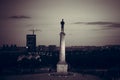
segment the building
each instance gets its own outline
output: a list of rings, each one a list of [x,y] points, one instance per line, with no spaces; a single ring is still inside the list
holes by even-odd
[[[50,52],[55,51],[56,51],[57,48],[56,45],[49,45],[48,47],[49,51],[52,51]]]
[[[34,35],[29,34],[27,35],[26,36],[26,47],[28,48],[28,52],[35,52],[36,50],[36,35],[32,34]]]

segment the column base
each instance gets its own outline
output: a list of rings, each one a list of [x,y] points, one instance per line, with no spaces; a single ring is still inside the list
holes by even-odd
[[[68,67],[67,63],[63,62],[64,63],[60,62],[57,64],[57,72],[60,73],[67,73]]]

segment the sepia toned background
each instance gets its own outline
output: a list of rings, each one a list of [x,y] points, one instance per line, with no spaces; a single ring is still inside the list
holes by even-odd
[[[89,45],[93,45],[97,46],[106,45],[113,45],[120,44],[120,5],[120,1],[118,0],[0,0],[0,46],[4,44],[16,44],[19,46],[25,46],[26,44],[26,34],[31,34],[33,33],[28,30],[35,28],[35,29],[39,29],[41,30],[36,32],[37,38],[37,45],[49,45],[53,44],[55,45],[59,45],[60,20],[64,19],[65,23],[66,43],[67,46],[77,46],[82,45],[80,46]]]

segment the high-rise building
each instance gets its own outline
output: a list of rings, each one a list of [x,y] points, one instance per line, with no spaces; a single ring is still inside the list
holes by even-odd
[[[29,34],[27,35],[26,36],[26,40],[27,38],[26,45],[28,49],[28,52],[35,52],[36,50],[36,35],[32,34],[33,35]]]

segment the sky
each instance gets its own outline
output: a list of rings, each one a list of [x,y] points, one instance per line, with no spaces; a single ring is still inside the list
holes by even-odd
[[[59,46],[60,38],[59,34],[61,26],[60,22],[63,18],[65,22],[65,31],[66,35],[65,38],[66,42],[66,46],[93,46],[114,45],[120,45],[120,0],[0,0],[0,46],[4,44],[15,44],[18,46],[26,46],[26,34],[32,34],[31,29],[37,29],[41,31],[36,31],[37,39],[37,45],[55,45]]]

